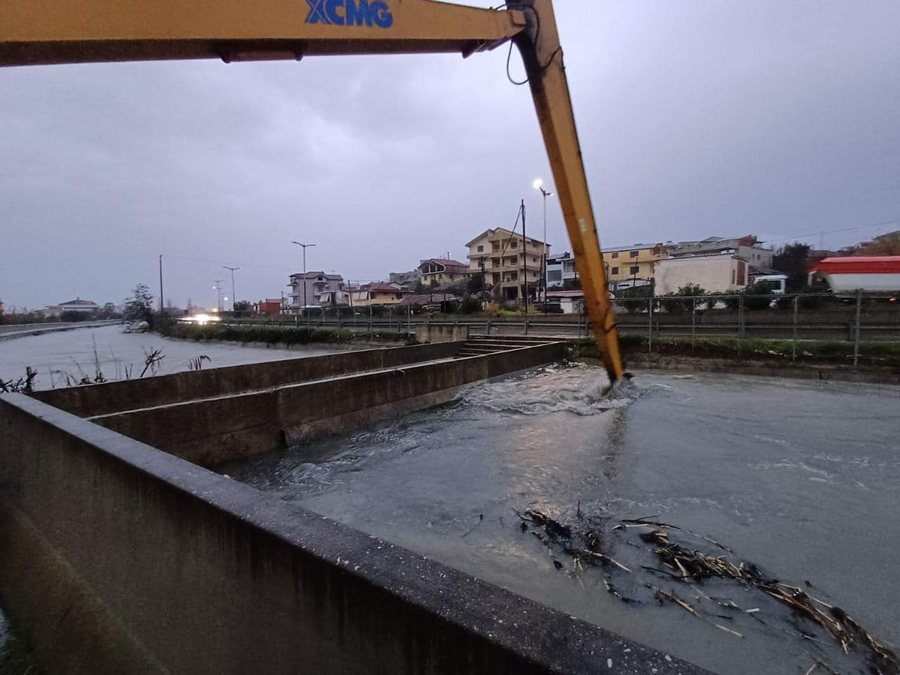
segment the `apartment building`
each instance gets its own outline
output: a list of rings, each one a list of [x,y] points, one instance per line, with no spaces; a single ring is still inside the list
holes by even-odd
[[[572,286],[577,278],[577,274],[574,258],[570,252],[566,252],[560,255],[548,257],[546,263],[546,286],[548,290],[553,289],[562,289],[567,286]]]
[[[608,285],[614,290],[627,287],[645,285],[651,283],[654,277],[654,267],[655,263],[667,257],[666,247],[661,243],[654,244],[635,244],[630,246],[605,249],[603,255]]]
[[[300,308],[304,306],[321,306],[323,299],[327,299],[326,304],[340,304],[337,301],[344,286],[344,281],[342,276],[338,274],[327,274],[321,271],[317,272],[310,271],[305,273],[297,273],[290,275],[290,290],[291,303],[294,308]]]
[[[504,228],[492,228],[483,232],[466,244],[468,250],[469,274],[484,274],[485,287],[497,299],[505,302],[520,301],[526,297],[534,297],[540,287],[542,267],[542,255],[549,254],[550,246],[539,240],[518,234]]]
[[[765,269],[771,268],[774,250],[763,248],[755,235],[747,235],[742,237],[723,238],[714,236],[698,241],[686,241],[666,245],[668,257],[677,258],[696,256],[723,255],[735,256],[756,268]]]

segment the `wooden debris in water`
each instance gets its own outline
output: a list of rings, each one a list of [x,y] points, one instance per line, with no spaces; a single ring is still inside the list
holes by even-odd
[[[641,540],[655,545],[654,552],[665,565],[680,572],[680,576],[673,574],[669,576],[685,583],[697,583],[712,577],[734,580],[748,587],[756,588],[788,607],[798,615],[822,627],[837,641],[844,653],[848,653],[851,647],[865,652],[871,671],[880,675],[900,675],[900,660],[890,648],[876,640],[842,609],[812,596],[799,587],[789,585],[768,577],[755,564],[742,562],[737,564],[723,556],[711,556],[695,550],[690,550],[669,540],[668,533],[661,528],[640,534]],[[723,626],[715,624],[723,630],[734,632]],[[675,602],[684,607],[683,603],[676,599]],[[759,609],[746,612],[754,613]]]

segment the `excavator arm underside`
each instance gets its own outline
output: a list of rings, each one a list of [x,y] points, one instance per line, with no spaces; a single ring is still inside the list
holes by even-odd
[[[226,61],[288,59],[325,55],[457,52],[465,56],[514,40],[522,55],[571,243],[598,346],[611,380],[619,380],[623,373],[613,313],[574,118],[551,0],[509,0],[504,10],[479,9],[429,0],[262,0],[249,2],[142,0],[6,0],[0,4],[0,66],[123,61],[216,58]]]

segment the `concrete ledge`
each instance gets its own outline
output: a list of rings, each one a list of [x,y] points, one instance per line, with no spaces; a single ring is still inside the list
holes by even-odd
[[[149,378],[34,392],[33,397],[46,403],[80,416],[103,415],[121,411],[158,406],[242,392],[262,390],[283,385],[348,374],[401,366],[424,361],[452,357],[462,345],[461,341],[440,344],[363,350],[255,364],[210,369]]]
[[[5,492],[0,507],[0,590],[13,618],[25,630],[47,672],[88,673],[107,672],[262,673],[545,673],[700,673],[698,669],[359,532],[303,510],[28,397],[11,395],[0,398],[0,480]],[[49,588],[80,588],[52,601],[56,594],[30,594],[45,584]],[[96,623],[66,617],[100,616]]]
[[[851,382],[900,385],[900,372],[896,368],[867,366],[854,369],[850,366],[814,364],[751,360],[744,360],[651,354],[629,354],[626,358],[626,364],[628,368],[699,372],[709,372],[822,381]]]
[[[390,369],[280,387],[267,390],[219,397],[91,417],[92,421],[185,459],[208,467],[277,449],[322,435],[348,431],[358,426],[390,418],[404,412],[446,402],[464,385],[559,360],[564,356],[564,343],[555,342],[489,354]]]
[[[464,341],[469,339],[470,329],[469,325],[420,323],[416,325],[415,331],[416,339],[422,343],[438,343],[452,341]]]

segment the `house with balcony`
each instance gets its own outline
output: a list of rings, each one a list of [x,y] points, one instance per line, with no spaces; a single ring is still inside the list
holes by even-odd
[[[546,261],[546,286],[548,290],[558,289],[573,288],[576,286],[577,274],[574,258],[570,252],[566,252],[560,255],[548,257]]]
[[[436,258],[438,259],[426,259],[421,261],[417,269],[420,275],[422,285],[427,288],[447,287],[466,280],[469,275],[469,264],[451,259]]]
[[[498,300],[504,302],[522,301],[524,297],[533,298],[541,286],[542,266],[542,256],[549,255],[550,246],[539,240],[521,235],[504,228],[492,228],[483,232],[466,244],[469,250],[469,275],[483,275],[485,288],[489,292]]]
[[[292,308],[298,309],[304,306],[315,307],[321,306],[323,298],[336,298],[340,291],[344,290],[344,281],[342,276],[338,274],[311,271],[304,273],[297,273],[290,275],[290,295]],[[340,304],[334,301],[327,304]]]

